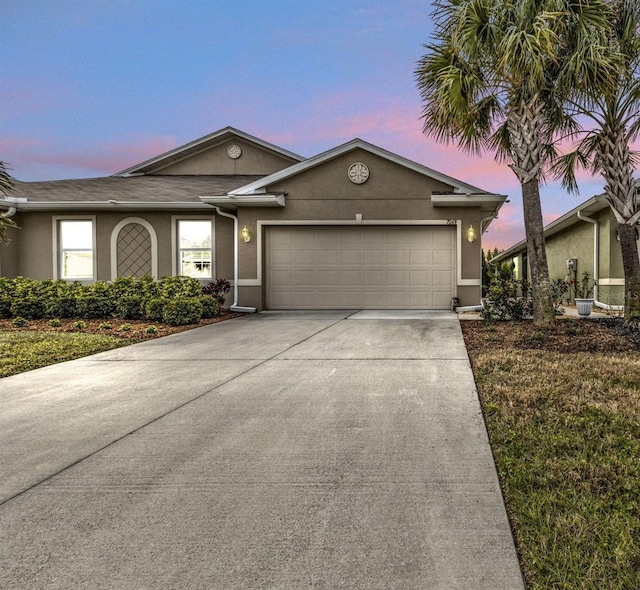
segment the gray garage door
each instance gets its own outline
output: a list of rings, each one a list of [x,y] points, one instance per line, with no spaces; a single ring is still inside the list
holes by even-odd
[[[266,305],[270,309],[448,309],[455,290],[455,227],[445,226],[319,226],[290,226],[286,227],[268,227],[266,231]]]

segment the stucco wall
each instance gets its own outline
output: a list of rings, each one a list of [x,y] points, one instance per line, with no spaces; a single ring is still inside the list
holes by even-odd
[[[175,218],[214,218],[215,250],[215,277],[231,278],[233,274],[233,259],[232,240],[233,226],[232,221],[220,218],[212,209],[199,214],[178,211],[158,212],[139,211],[115,212],[73,212],[73,216],[80,215],[95,215],[96,226],[97,280],[111,280],[111,236],[115,228],[121,221],[131,218],[141,218],[148,222],[156,232],[158,248],[158,277],[174,275],[172,245],[172,227]],[[18,219],[21,227],[18,239],[14,239],[10,246],[2,249],[0,258],[2,275],[9,277],[21,275],[36,279],[45,279],[54,277],[53,258],[53,217],[72,217],[49,212],[22,213]]]
[[[155,171],[154,174],[169,175],[268,175],[291,165],[297,161],[273,153],[239,139],[233,139],[188,158]],[[230,158],[227,153],[227,148],[233,144],[238,145],[242,151],[241,157],[235,159]]]
[[[355,222],[356,214],[361,214],[363,222],[377,221],[438,220],[460,220],[463,231],[472,223],[478,233],[482,214],[479,207],[434,207],[430,199],[432,192],[451,192],[451,186],[430,178],[366,151],[358,150],[343,155],[322,165],[268,187],[268,192],[286,194],[286,208],[267,207],[261,208],[238,208],[239,227],[246,225],[255,238],[249,243],[239,242],[240,280],[254,280],[258,278],[258,221],[285,220],[334,220]],[[481,241],[480,236],[471,244],[464,238],[461,243],[462,279],[481,279]],[[370,170],[370,178],[361,185],[351,183],[347,174],[349,166],[355,162],[363,162]],[[471,286],[458,290],[462,305],[478,304],[480,300],[480,286]],[[253,287],[241,287],[241,304],[262,307],[257,302]],[[245,303],[245,297],[251,297],[252,303]]]

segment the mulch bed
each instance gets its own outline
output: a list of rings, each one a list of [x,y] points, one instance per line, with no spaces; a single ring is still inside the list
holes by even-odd
[[[76,332],[114,336],[123,339],[152,339],[212,324],[247,315],[242,313],[223,312],[220,316],[208,319],[203,319],[199,323],[181,326],[171,326],[161,323],[144,320],[126,320],[110,318],[102,319],[82,320],[85,324],[85,328],[81,330],[73,326],[79,319],[61,319],[61,327],[53,327],[49,325],[49,319],[31,319],[24,327],[14,327],[11,319],[0,319],[0,331],[12,332],[23,331]],[[145,333],[146,328],[153,325],[157,328],[157,333],[149,334]],[[112,329],[106,329],[99,327],[105,322],[111,325]],[[131,328],[125,331],[118,328],[127,323]]]
[[[595,353],[616,352],[623,352],[631,350],[640,350],[640,328],[636,326],[625,326],[621,318],[592,319],[588,320],[561,318],[551,328],[541,328],[533,325],[533,321],[525,321],[517,323],[507,322],[485,323],[479,320],[463,320],[461,324],[466,346],[470,353],[479,353],[506,349],[541,350],[562,353],[589,352]]]

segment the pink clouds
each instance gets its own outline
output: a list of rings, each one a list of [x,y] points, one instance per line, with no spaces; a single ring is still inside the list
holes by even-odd
[[[66,177],[83,177],[97,175],[112,174],[153,157],[177,146],[175,138],[163,136],[153,137],[135,136],[126,141],[110,142],[93,146],[79,146],[72,151],[68,149],[60,149],[59,142],[50,140],[46,141],[27,138],[6,138],[0,141],[0,146],[3,156],[11,165],[18,179],[26,171],[33,169],[45,171],[51,174],[51,170],[64,169]]]

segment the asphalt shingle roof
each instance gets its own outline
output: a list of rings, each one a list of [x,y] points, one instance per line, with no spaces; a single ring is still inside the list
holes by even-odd
[[[192,202],[200,202],[199,197],[223,195],[230,191],[260,179],[264,175],[173,176],[148,175],[128,177],[109,177],[32,182],[16,181],[11,197],[25,198],[30,202],[96,202],[114,200],[118,201],[148,203],[159,202],[175,203]]]

